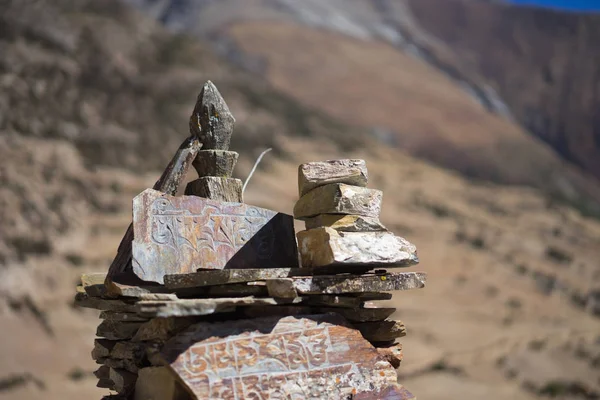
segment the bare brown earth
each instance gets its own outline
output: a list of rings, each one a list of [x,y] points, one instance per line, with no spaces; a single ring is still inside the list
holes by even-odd
[[[392,300],[409,331],[403,340],[405,357],[399,372],[404,384],[423,399],[533,399],[540,398],[589,399],[600,394],[600,302],[593,292],[599,287],[600,224],[548,199],[535,189],[472,182],[389,147],[354,128],[294,102],[251,75],[230,66],[202,44],[164,32],[158,25],[112,2],[76,1],[20,1],[0,5],[4,29],[0,31],[1,62],[0,131],[0,325],[3,331],[0,349],[0,399],[96,399],[106,392],[96,388],[90,354],[98,313],[71,307],[77,277],[83,272],[105,271],[130,220],[132,196],[151,186],[186,132],[187,118],[203,81],[210,78],[220,87],[238,121],[233,148],[243,155],[235,173],[245,178],[258,151],[269,145],[274,146],[249,185],[245,202],[290,213],[297,198],[296,167],[301,162],[346,157],[366,158],[371,187],[384,190],[382,222],[417,245],[421,262],[415,269],[429,272],[428,286],[425,290],[401,293]],[[448,83],[448,107],[455,102],[469,109]]]

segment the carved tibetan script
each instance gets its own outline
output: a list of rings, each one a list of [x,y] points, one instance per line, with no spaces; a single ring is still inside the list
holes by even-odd
[[[163,275],[190,273],[200,269],[229,269],[292,267],[298,266],[297,251],[292,217],[278,212],[241,203],[228,203],[192,196],[171,196],[148,188],[134,199],[133,204],[134,238],[132,252],[133,260],[132,265],[134,273],[143,280],[163,283]]]
[[[199,399],[263,399],[340,399],[362,393],[375,394],[398,388],[395,369],[355,330],[347,327],[344,319],[338,315],[329,314],[301,317],[267,318],[251,320],[241,320],[215,324],[200,323],[189,328],[166,343],[162,351],[162,357],[195,395]]]

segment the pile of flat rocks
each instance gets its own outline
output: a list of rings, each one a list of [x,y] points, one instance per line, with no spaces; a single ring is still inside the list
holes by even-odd
[[[381,268],[407,267],[418,262],[414,245],[394,235],[379,222],[382,192],[367,188],[367,169],[363,160],[341,160],[301,164],[299,171],[300,198],[294,210],[295,217],[305,221],[307,230],[295,235],[292,216],[242,203],[241,181],[231,177],[238,155],[228,149],[234,119],[213,84],[208,81],[200,96],[190,123],[193,137],[184,143],[155,187],[142,192],[133,200],[133,221],[107,274],[83,274],[74,302],[79,306],[101,310],[92,357],[100,365],[96,373],[98,386],[113,391],[105,399],[183,400],[188,399],[415,399],[397,380],[396,370],[402,359],[402,346],[395,340],[407,334],[403,323],[390,318],[396,309],[376,304],[392,298],[391,292],[425,287],[426,275],[419,272],[389,272]],[[176,196],[177,186],[191,163],[200,176],[186,187],[185,196]],[[197,119],[202,128],[195,133]],[[202,149],[197,145],[196,136],[201,139]]]

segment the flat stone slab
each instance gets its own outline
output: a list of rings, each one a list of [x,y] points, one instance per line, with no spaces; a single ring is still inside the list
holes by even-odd
[[[107,311],[122,312],[136,312],[135,301],[127,299],[105,299],[97,297],[92,297],[84,293],[76,293],[74,304],[81,307],[90,308]]]
[[[380,216],[383,192],[378,190],[338,183],[318,187],[305,194],[299,199],[294,208],[294,217],[302,220],[316,216],[320,214],[335,214],[356,215],[375,218]]]
[[[313,307],[301,305],[281,305],[277,306],[256,306],[246,307],[242,310],[245,316],[252,318],[271,316],[290,316],[332,313],[339,314],[349,321],[354,322],[375,322],[384,320],[395,312],[395,308],[351,308],[331,307]]]
[[[141,322],[120,322],[104,320],[97,328],[96,334],[97,336],[112,340],[120,340],[131,339],[136,333],[143,323]]]
[[[165,286],[170,289],[176,289],[200,287],[257,281],[276,278],[282,278],[297,275],[305,275],[307,270],[299,268],[272,268],[268,269],[231,269],[221,270],[203,271],[187,274],[165,275],[164,280]]]
[[[402,273],[388,273],[376,275],[336,275],[286,278],[291,279],[294,287],[300,295],[321,294],[338,294],[361,293],[367,293],[383,291],[391,291],[417,289],[425,287],[426,277],[426,273],[420,272],[406,272]]]
[[[372,342],[388,342],[400,337],[406,336],[406,329],[404,323],[401,321],[395,321],[385,320],[387,321],[357,323],[353,325],[360,331],[364,338]]]
[[[222,298],[200,299],[182,299],[171,301],[139,301],[137,305],[139,315],[147,317],[172,317],[201,316],[224,312],[231,312],[235,311],[236,307],[256,305],[275,305],[284,303],[283,301],[271,298],[241,297],[237,298]],[[298,303],[302,300],[299,298],[285,301],[285,303]]]
[[[398,386],[395,369],[361,335],[357,330],[351,328],[342,317],[332,314],[305,317],[263,318],[251,320],[241,320],[210,324],[195,324],[167,342],[160,353],[163,358],[197,399],[240,399],[244,398],[277,399],[283,398],[292,399],[345,399],[355,395],[365,395],[364,399],[381,399],[380,395]]]
[[[228,203],[192,196],[171,196],[148,188],[133,200],[134,237],[132,270],[141,280],[162,283],[165,275],[190,273],[200,269],[216,270],[231,269],[298,267],[297,251],[292,216],[241,203]]]
[[[120,322],[143,322],[148,320],[148,318],[141,317],[133,312],[121,312],[105,311],[100,312],[100,319],[115,321]]]
[[[243,201],[242,190],[243,184],[240,179],[233,178],[205,176],[191,182],[186,186],[185,193],[187,195],[193,195],[223,202],[233,202],[242,203]]]
[[[347,232],[362,232],[383,231],[387,231],[386,227],[380,222],[378,218],[373,218],[356,215],[324,214],[321,214],[314,217],[305,219],[305,223],[306,229],[312,229],[322,227],[327,227],[332,228],[338,231]]]
[[[394,267],[407,267],[418,263],[416,247],[405,239],[397,236],[390,232],[339,232],[331,228],[317,228],[312,230],[297,232],[298,244],[303,267],[313,268],[337,265],[364,265]]]
[[[299,165],[298,176],[299,195],[302,196],[311,190],[317,187],[333,183],[343,183],[351,185],[365,187],[368,181],[368,175],[365,161],[357,159],[345,159],[341,160],[332,160],[320,162],[312,162]]]

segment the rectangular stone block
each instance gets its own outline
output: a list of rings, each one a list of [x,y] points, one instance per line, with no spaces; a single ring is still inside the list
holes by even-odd
[[[203,323],[195,324],[168,341],[160,352],[164,361],[198,399],[217,399],[230,400],[244,398],[277,399],[344,399],[366,394],[365,399],[381,399],[380,394],[397,385],[397,378],[394,368],[354,329],[340,316],[332,314],[310,316],[261,318],[250,320],[240,320],[209,324]]]
[[[295,205],[294,210],[294,217],[302,220],[322,214],[346,214],[363,216],[367,217],[378,218],[381,210],[383,191],[344,184],[336,183],[318,187],[302,196]]]
[[[299,166],[298,177],[299,194],[302,196],[314,188],[325,185],[335,183],[343,183],[351,185],[365,187],[368,181],[368,175],[365,161],[356,159],[344,159],[342,160],[332,160],[320,162],[312,162],[303,164]]]
[[[390,273],[366,275],[331,275],[285,278],[292,280],[294,287],[301,296],[306,295],[315,295],[328,294],[337,295],[342,294],[384,292],[422,288],[425,286],[426,278],[426,274],[422,272],[405,272],[403,273]]]
[[[298,267],[297,249],[294,234],[293,218],[288,215],[269,210],[240,203],[228,203],[192,196],[170,196],[148,188],[133,200],[134,233],[132,270],[141,280],[162,283],[166,274],[186,274],[201,269],[213,270],[228,269],[246,269]]]
[[[214,177],[208,176],[206,177],[202,177],[189,183],[186,187],[185,194],[197,196],[214,200],[226,202],[243,203],[242,190],[243,185],[241,180],[234,178]]]
[[[418,263],[418,259],[415,246],[406,240],[389,232],[339,232],[331,228],[317,228],[306,231],[302,231],[297,234],[302,266],[312,268],[327,266],[348,264],[353,265],[360,265],[407,267]]]
[[[219,177],[231,177],[235,166],[237,162],[239,154],[235,151],[219,150],[200,150],[192,164],[200,177],[210,176]]]
[[[327,227],[332,228],[338,231],[347,232],[359,232],[382,231],[387,231],[386,227],[380,222],[378,218],[373,218],[356,215],[326,214],[321,214],[314,217],[305,219],[305,223],[306,229],[312,229],[322,227]]]

